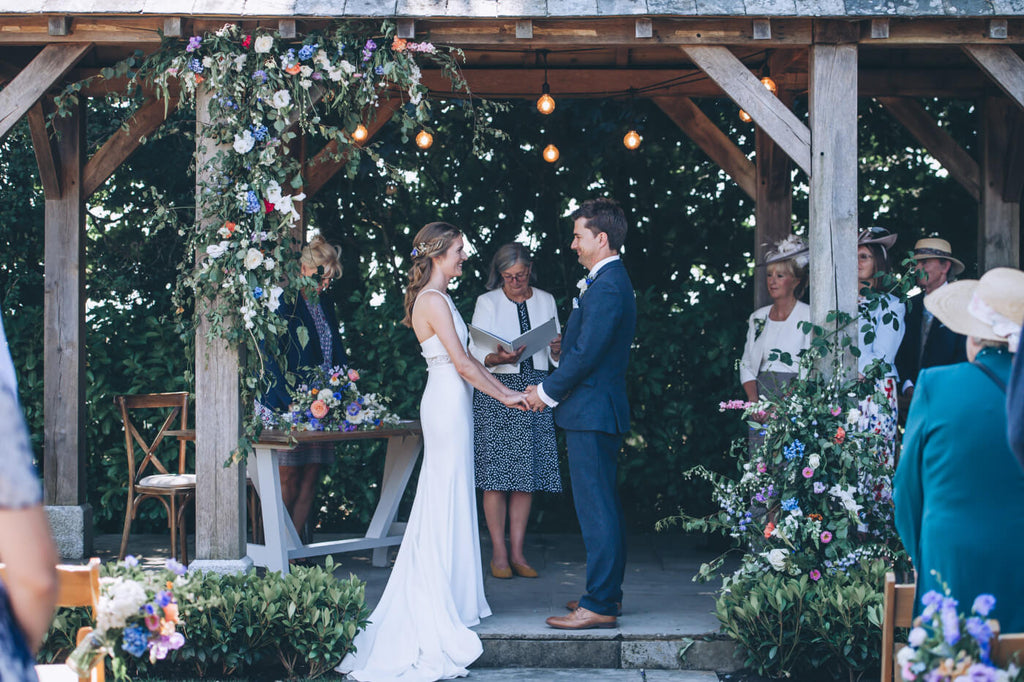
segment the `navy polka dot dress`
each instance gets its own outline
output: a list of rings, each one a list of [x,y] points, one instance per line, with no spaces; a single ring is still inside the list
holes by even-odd
[[[537,491],[562,492],[553,417],[550,407],[542,412],[521,411],[506,407],[498,401],[478,391],[474,391],[473,409],[474,413],[475,476],[476,487],[484,490],[533,492]],[[527,386],[539,384],[548,376],[548,372],[535,369],[531,356],[520,361],[520,373],[494,374],[497,379],[511,390],[524,391]],[[521,334],[531,328],[526,302],[516,303]]]

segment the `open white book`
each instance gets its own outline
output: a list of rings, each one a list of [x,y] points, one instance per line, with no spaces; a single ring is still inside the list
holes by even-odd
[[[468,328],[473,341],[478,347],[486,349],[490,352],[494,352],[499,346],[507,352],[513,352],[526,346],[521,358],[530,357],[547,347],[550,342],[558,335],[557,323],[553,316],[551,319],[511,340],[507,340],[499,336],[470,324]]]

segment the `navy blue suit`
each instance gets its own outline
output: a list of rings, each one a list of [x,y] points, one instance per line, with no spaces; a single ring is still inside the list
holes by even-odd
[[[286,359],[288,372],[295,374],[300,382],[308,382],[311,377],[307,377],[304,368],[314,368],[324,366],[347,366],[345,349],[339,334],[337,322],[331,306],[321,295],[320,302],[332,339],[331,358],[325,358],[313,318],[305,298],[300,295],[295,303],[282,303],[277,313],[288,321],[288,333],[280,339],[281,346],[280,351]],[[272,357],[267,356],[266,371],[270,378],[270,386],[261,401],[266,407],[277,411],[286,409],[292,402],[282,369]],[[310,337],[304,347],[299,340],[298,329],[304,327]]]
[[[944,325],[937,317],[933,317],[923,350],[921,346],[921,337],[924,306],[923,301],[925,295],[921,294],[911,298],[909,302],[909,310],[905,317],[905,334],[896,357],[895,363],[901,384],[908,380],[916,384],[920,370],[931,367],[948,365],[966,362],[966,337],[954,332]]]
[[[1009,445],[1023,468],[1024,466],[1024,358],[1024,343],[1016,353],[1007,389],[1007,410]],[[1024,342],[1024,328],[1022,327],[1021,335]]]
[[[616,484],[618,454],[630,421],[625,376],[636,324],[636,302],[630,279],[622,262],[615,260],[603,265],[586,291],[579,298],[566,323],[559,366],[542,382],[543,392],[558,403],[554,410],[555,423],[565,430],[574,500],[587,553],[587,592],[580,600],[580,606],[603,615],[617,615],[616,601],[621,603],[626,554],[624,518]]]

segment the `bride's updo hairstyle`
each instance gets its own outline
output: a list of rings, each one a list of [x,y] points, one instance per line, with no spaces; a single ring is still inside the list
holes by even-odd
[[[411,253],[412,264],[409,273],[409,283],[406,290],[404,302],[405,316],[402,321],[405,326],[412,327],[412,311],[418,294],[425,287],[433,272],[433,258],[442,256],[455,239],[461,235],[461,231],[453,225],[443,222],[433,222],[424,226],[415,236]]]

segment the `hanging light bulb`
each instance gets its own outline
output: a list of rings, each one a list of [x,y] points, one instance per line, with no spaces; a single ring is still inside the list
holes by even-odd
[[[362,143],[367,139],[369,134],[367,128],[363,124],[359,124],[353,132],[352,135],[353,140],[358,143]]]
[[[427,130],[422,130],[415,136],[415,142],[418,147],[425,150],[431,148],[433,141],[433,137]]]
[[[744,110],[740,108],[738,116],[741,121],[747,123],[751,122],[752,120],[751,116]]]
[[[551,163],[555,163],[559,158],[559,151],[557,147],[552,144],[548,144],[544,149],[542,154],[545,161]]]
[[[623,143],[626,148],[630,150],[634,150],[638,148],[642,142],[642,138],[635,130],[631,129],[626,134],[623,139]]]
[[[555,110],[555,101],[550,94],[550,87],[547,78],[547,52],[545,51],[542,53],[544,61],[544,82],[542,88],[542,95],[537,101],[536,105],[539,112],[545,115],[549,115]]]
[[[776,84],[774,80],[768,76],[760,78],[760,82],[773,94],[777,94],[778,89]]]

